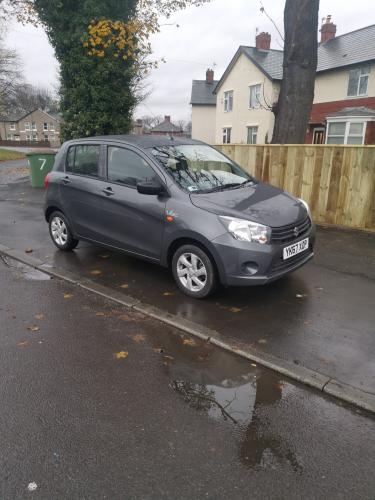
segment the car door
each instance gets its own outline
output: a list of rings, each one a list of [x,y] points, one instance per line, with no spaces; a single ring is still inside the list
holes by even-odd
[[[137,182],[157,180],[160,184],[164,182],[153,168],[145,155],[129,146],[107,145],[107,181],[103,196],[101,219],[103,225],[102,232],[106,240],[112,245],[136,254],[144,256],[154,260],[160,260],[162,246],[165,210],[167,194],[159,195],[150,195],[140,194],[137,190]]]
[[[60,177],[60,191],[63,208],[70,221],[77,236],[95,241],[101,241],[101,230],[102,224],[100,220],[101,210],[101,203],[106,185],[104,181],[104,147],[97,143],[80,143],[69,146],[66,157],[65,166],[65,171]]]

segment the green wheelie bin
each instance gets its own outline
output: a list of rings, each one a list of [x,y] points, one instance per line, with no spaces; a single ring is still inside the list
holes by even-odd
[[[44,187],[44,181],[47,174],[52,170],[56,153],[52,150],[43,150],[41,151],[35,151],[31,152],[26,155],[28,160],[31,184],[32,187]]]

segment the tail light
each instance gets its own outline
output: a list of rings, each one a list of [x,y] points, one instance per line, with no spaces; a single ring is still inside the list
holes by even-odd
[[[47,174],[44,181],[44,187],[47,189],[49,181],[49,175],[51,174]]]

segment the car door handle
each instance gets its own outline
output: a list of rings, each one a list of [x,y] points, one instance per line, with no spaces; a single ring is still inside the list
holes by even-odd
[[[115,194],[112,188],[110,187],[108,187],[102,190],[102,192],[108,196],[111,196]]]
[[[62,180],[63,183],[66,184],[70,183],[71,181],[69,177],[67,176],[65,176]]]

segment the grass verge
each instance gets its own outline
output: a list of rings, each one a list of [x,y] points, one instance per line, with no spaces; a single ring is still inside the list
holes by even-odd
[[[17,151],[8,150],[0,148],[0,162],[3,161],[9,161],[14,160],[21,159],[25,158],[25,154],[21,152]]]

